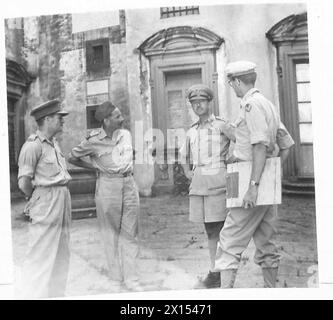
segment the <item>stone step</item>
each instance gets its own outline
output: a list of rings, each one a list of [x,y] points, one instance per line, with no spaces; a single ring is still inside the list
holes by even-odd
[[[282,190],[283,194],[295,195],[314,196],[315,194],[315,183],[313,178],[301,178],[296,181],[291,181],[283,180],[282,183]]]

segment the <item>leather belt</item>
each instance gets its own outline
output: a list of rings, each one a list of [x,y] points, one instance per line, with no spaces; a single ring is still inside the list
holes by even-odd
[[[99,172],[98,175],[103,177],[112,178],[123,178],[133,176],[133,172],[117,173],[105,173]]]

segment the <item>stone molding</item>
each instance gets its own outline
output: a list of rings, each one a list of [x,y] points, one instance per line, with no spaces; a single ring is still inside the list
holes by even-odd
[[[296,15],[294,14],[287,17],[276,24],[266,33],[266,37],[275,45],[277,45],[285,42],[289,42],[308,41],[307,17],[307,13],[306,12]]]
[[[150,56],[177,53],[181,53],[204,50],[217,50],[223,42],[224,40],[213,32],[201,27],[182,26],[178,26],[161,30],[144,41],[138,48],[145,56]]]

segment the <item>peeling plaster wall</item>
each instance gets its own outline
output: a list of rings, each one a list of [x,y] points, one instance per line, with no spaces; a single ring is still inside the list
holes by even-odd
[[[249,60],[258,64],[258,76],[257,87],[279,107],[278,88],[276,69],[276,56],[275,49],[266,37],[265,34],[273,25],[291,14],[297,14],[306,10],[306,4],[262,4],[258,5],[200,6],[200,14],[172,18],[160,19],[160,8],[126,10],[126,34],[128,77],[131,110],[133,110],[134,119],[143,121],[144,132],[152,127],[152,120],[151,93],[149,83],[149,61],[136,50],[144,41],[158,31],[171,27],[186,26],[203,27],[217,34],[225,41],[216,53],[216,59],[218,78],[218,98],[220,115],[232,120],[237,116],[239,100],[227,85],[224,72],[226,63],[237,60]],[[137,165],[137,181],[142,190],[149,190],[154,180],[154,171],[152,165]],[[145,152],[149,152],[146,145]]]
[[[160,30],[177,26],[190,26],[206,28],[220,36],[225,41],[216,53],[216,59],[218,78],[218,97],[220,114],[232,120],[237,116],[239,101],[226,84],[224,72],[225,66],[228,62],[242,59],[251,60],[258,64],[258,76],[257,87],[278,106],[279,102],[277,82],[275,49],[264,35],[273,25],[291,14],[297,14],[306,10],[306,4],[260,4],[252,5],[200,6],[200,14],[164,19],[160,19],[160,8],[126,10],[126,28],[122,29],[123,18],[119,29],[117,27],[89,30],[73,38],[71,15],[60,15],[24,18],[22,26],[24,30],[16,30],[18,21],[7,21],[6,31],[6,56],[21,59],[22,63],[36,78],[31,85],[27,100],[28,109],[25,118],[26,136],[37,128],[29,113],[32,107],[45,100],[57,97],[63,101],[64,105],[71,113],[66,120],[63,135],[60,142],[65,154],[82,139],[86,132],[86,107],[87,103],[86,90],[86,80],[95,80],[87,75],[85,69],[85,57],[84,34],[88,40],[102,38],[107,34],[110,39],[110,53],[109,98],[122,109],[128,126],[131,130],[135,149],[139,151],[143,147],[144,164],[137,164],[135,168],[136,181],[142,194],[149,195],[154,179],[154,168],[152,164],[148,142],[136,141],[142,128],[143,133],[152,128],[152,114],[149,60],[136,49],[149,37]],[[24,39],[19,42],[15,41],[15,36]],[[97,12],[95,22],[99,17]]]
[[[133,10],[126,10],[127,24],[127,47],[132,51],[153,34],[163,29],[177,26],[186,25],[206,28],[223,38],[225,42],[217,52],[217,64],[220,114],[225,115],[231,119],[235,117],[237,113],[231,106],[238,105],[239,101],[230,90],[226,88],[224,70],[226,63],[237,60],[249,60],[258,64],[258,78],[257,85],[263,93],[277,105],[279,104],[277,83],[275,50],[265,35],[265,34],[273,25],[289,15],[301,13],[306,10],[306,4],[271,4],[212,6],[200,6],[200,14],[179,17],[160,19],[160,8]],[[137,59],[135,52],[129,59]]]
[[[55,15],[53,16],[45,16],[24,18],[24,42],[23,51],[27,68],[36,78],[30,85],[27,101],[27,107],[25,118],[25,131],[27,136],[36,130],[36,123],[29,115],[32,108],[40,103],[53,98],[62,98],[61,85],[60,59],[62,50],[67,50],[72,46],[71,35],[71,15]],[[62,138],[60,137],[60,143],[63,148]]]
[[[5,38],[6,54],[6,58],[15,61],[20,64],[24,63],[23,55],[22,54],[22,50],[24,39],[23,18],[15,18],[11,19],[4,19],[5,29]]]
[[[87,129],[86,108],[88,104],[86,93],[86,80],[101,80],[98,76],[88,76],[86,72],[85,42],[79,36],[77,42],[72,35],[71,15],[57,15],[53,16],[30,17],[24,19],[24,36],[21,48],[23,60],[29,70],[36,75],[36,79],[31,83],[27,101],[28,106],[25,117],[25,131],[27,136],[36,130],[36,123],[29,115],[32,108],[47,99],[58,98],[62,101],[63,105],[70,113],[65,119],[64,132],[58,138],[63,151],[66,157],[72,148],[86,136]],[[128,128],[130,128],[130,109],[128,101],[126,54],[126,44],[121,42],[122,38],[117,31],[120,28],[113,28],[110,32],[110,53],[110,62],[109,91],[108,96],[123,112]],[[105,38],[106,28],[87,32],[87,37]],[[103,101],[107,98],[103,97]]]

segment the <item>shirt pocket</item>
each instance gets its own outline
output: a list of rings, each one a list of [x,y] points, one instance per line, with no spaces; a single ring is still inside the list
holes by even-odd
[[[121,163],[120,153],[117,147],[113,147],[112,149],[106,149],[98,153],[96,159],[99,164],[103,166],[101,167],[108,168],[113,169],[113,168]]]
[[[52,177],[55,176],[60,173],[60,170],[58,162],[55,156],[54,157],[48,156],[44,158],[42,162],[43,170],[44,171],[46,176]]]

